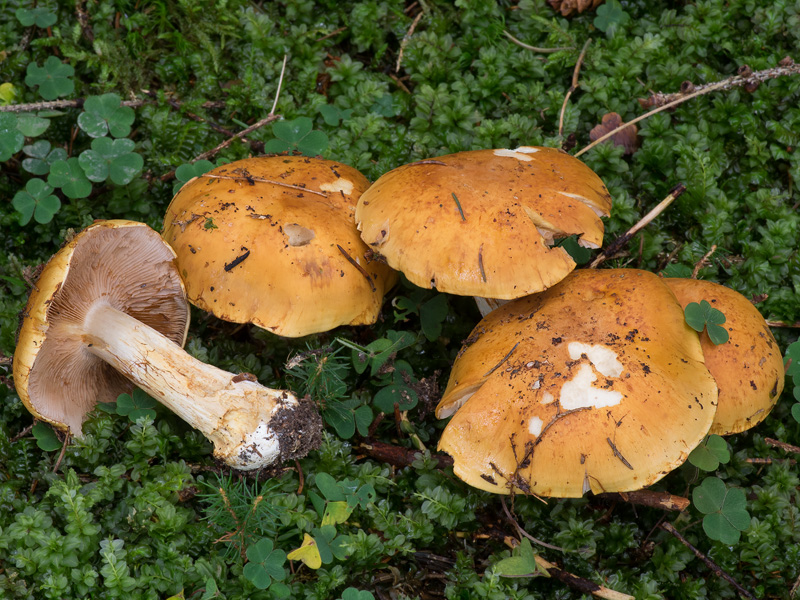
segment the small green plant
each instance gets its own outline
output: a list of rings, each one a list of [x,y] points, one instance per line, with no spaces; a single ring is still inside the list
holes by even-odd
[[[244,576],[257,588],[261,590],[271,589],[272,593],[279,598],[287,598],[290,594],[290,590],[286,585],[281,583],[286,577],[286,570],[284,566],[287,556],[283,550],[275,549],[272,540],[265,538],[247,548],[246,553],[248,561],[243,570]]]
[[[630,15],[624,11],[618,0],[608,0],[597,8],[597,15],[594,19],[593,24],[599,30],[605,33],[608,37],[613,37],[617,30],[626,24],[630,19]]]
[[[173,187],[173,194],[177,193],[183,185],[192,179],[201,176],[216,167],[211,161],[205,160],[200,160],[193,163],[182,164],[176,169],[175,174],[176,181]]]
[[[110,93],[100,96],[93,96],[86,99],[84,105],[84,111],[78,117],[78,126],[92,138],[98,138],[109,134],[114,137],[119,138],[126,137],[130,134],[131,128],[135,118],[135,114],[132,108],[121,105],[121,99],[117,94]]]
[[[43,29],[51,26],[55,24],[58,16],[46,7],[37,7],[35,8],[19,8],[15,11],[15,15],[19,22],[25,27],[35,26]]]
[[[537,563],[535,559],[536,556],[530,542],[527,538],[523,537],[518,546],[512,550],[512,556],[498,561],[494,566],[494,571],[498,574],[505,577],[529,577],[546,573]]]
[[[12,200],[12,205],[20,214],[19,221],[20,225],[26,225],[33,219],[38,223],[45,224],[50,222],[61,207],[61,202],[53,193],[53,188],[41,179],[36,178],[28,181],[23,191],[19,191]]]
[[[52,148],[50,142],[43,140],[39,140],[30,145],[22,146],[23,153],[30,158],[23,159],[22,164],[23,169],[34,175],[42,176],[46,175],[50,172],[52,164],[57,161],[65,161],[67,157],[66,151],[62,148]]]
[[[787,347],[785,355],[787,367],[786,374],[792,378],[793,386],[792,393],[793,397],[797,402],[791,407],[791,414],[796,421],[800,423],[800,341],[795,341]]]
[[[113,140],[107,137],[99,137],[92,141],[91,148],[82,152],[78,158],[79,163],[89,180],[95,182],[103,182],[109,179],[117,185],[125,185],[129,183],[140,173],[143,166],[143,158],[138,154],[133,152],[135,144],[132,140],[125,138]]]
[[[348,587],[343,591],[341,597],[337,600],[374,600],[374,595],[370,592],[366,590],[359,590],[353,587]]]
[[[327,149],[329,142],[327,135],[323,132],[318,130],[313,130],[313,121],[307,117],[299,117],[291,121],[278,121],[273,126],[273,132],[276,138],[267,142],[264,149],[266,153],[277,153],[297,151],[306,156],[317,156]]]
[[[156,400],[140,389],[136,388],[131,394],[120,394],[117,399],[115,413],[121,416],[126,417],[132,422],[136,422],[139,418],[148,417],[155,420],[156,414],[155,409],[158,404]]]
[[[703,529],[710,538],[730,545],[738,543],[741,533],[749,528],[751,520],[750,516],[746,509],[746,498],[744,492],[738,488],[729,488],[721,479],[714,477],[708,477],[697,487],[693,490],[692,497],[694,506],[705,515],[703,519]]]
[[[5,113],[0,113],[0,161],[6,161],[23,148],[25,141],[25,136],[18,128],[18,119],[15,114]]]
[[[698,332],[702,332],[705,328],[710,340],[716,345],[727,342],[729,338],[729,332],[722,326],[726,321],[726,316],[719,310],[712,307],[708,301],[703,300],[699,303],[693,302],[688,304],[685,309],[685,319],[688,325]]]
[[[63,444],[58,438],[52,427],[51,427],[44,423],[38,422],[33,427],[31,432],[36,440],[37,446],[42,450],[46,452],[53,451],[61,448]]]
[[[704,471],[711,472],[716,471],[720,464],[727,464],[730,460],[730,454],[727,443],[721,436],[712,434],[700,443],[689,455],[688,459],[691,464]]]
[[[326,104],[320,106],[319,111],[323,117],[324,122],[333,127],[338,127],[340,123],[349,119],[350,119],[353,113],[353,109],[342,109],[334,105]]]
[[[39,94],[46,100],[54,100],[59,97],[71,94],[74,90],[74,82],[72,78],[74,74],[74,69],[71,65],[63,63],[55,56],[49,56],[41,67],[36,63],[32,62],[28,64],[25,84],[32,87],[38,86]]]

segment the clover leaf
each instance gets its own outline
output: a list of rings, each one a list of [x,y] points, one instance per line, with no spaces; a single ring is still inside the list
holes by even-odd
[[[370,407],[362,404],[360,400],[356,398],[352,398],[341,401],[336,401],[328,402],[323,409],[322,414],[325,421],[335,429],[338,436],[344,439],[348,439],[352,437],[357,429],[361,435],[366,436],[370,425],[374,417]]]
[[[408,386],[402,383],[397,383],[381,388],[375,395],[373,401],[376,407],[384,413],[393,413],[396,402],[399,411],[406,411],[415,407],[418,402],[418,396],[415,390]]]
[[[137,388],[133,390],[133,394],[120,394],[117,399],[116,410],[117,414],[121,416],[127,416],[130,421],[134,422],[138,419],[146,416],[154,419],[156,415],[154,408],[157,406],[157,402],[142,390]]]
[[[540,571],[535,559],[536,555],[533,551],[530,541],[526,538],[523,538],[520,543],[512,552],[512,556],[501,560],[496,563],[494,567],[494,571],[501,576],[514,577],[537,574]]]
[[[375,113],[388,118],[394,117],[399,113],[401,109],[395,102],[394,97],[390,94],[385,94],[371,105],[369,109],[370,113]]]
[[[700,333],[706,328],[710,341],[716,345],[729,341],[729,332],[722,326],[726,321],[725,315],[720,311],[712,307],[706,300],[702,300],[699,304],[695,302],[688,304],[685,309],[685,319],[688,325]]]
[[[686,265],[679,263],[669,263],[662,271],[663,277],[674,278],[691,278],[692,274],[692,268]]]
[[[5,83],[0,84],[0,104],[4,105],[8,105],[13,103],[18,94],[17,88],[13,84],[8,82],[3,82]]]
[[[25,136],[17,128],[18,119],[16,115],[8,113],[0,113],[0,161],[6,161],[23,148],[25,141]]]
[[[697,487],[693,491],[692,497],[694,506],[702,513],[706,515],[703,519],[703,527],[707,535],[712,539],[717,540],[729,545],[735,544],[739,541],[741,532],[746,530],[750,525],[750,516],[746,509],[746,498],[744,492],[737,488],[728,488],[721,479],[714,477],[708,477]]]
[[[74,89],[74,83],[71,78],[74,74],[74,68],[68,64],[64,64],[54,56],[50,56],[41,68],[37,63],[29,62],[25,82],[27,86],[39,86],[39,94],[46,100],[53,100],[60,96],[70,94]]]
[[[287,556],[283,550],[275,549],[272,540],[264,538],[247,548],[246,553],[249,562],[244,566],[243,573],[248,580],[257,588],[263,590],[267,589],[275,582],[282,581],[287,574],[283,565],[286,560]]]
[[[132,152],[135,146],[133,141],[126,138],[113,140],[107,137],[102,137],[92,140],[91,149],[80,153],[79,162],[89,180],[96,182],[102,182],[109,178],[118,185],[125,185],[129,183],[140,173],[144,162],[140,155]]]
[[[37,223],[45,224],[50,222],[61,207],[61,201],[52,194],[53,188],[41,179],[36,178],[30,180],[26,185],[25,189],[18,192],[12,200],[12,205],[20,214],[19,225],[27,225],[33,218]]]
[[[31,431],[36,441],[39,448],[44,451],[53,451],[62,447],[62,442],[60,441],[52,428],[44,423],[38,422],[33,426]]]
[[[613,36],[617,29],[629,21],[630,17],[622,8],[621,3],[617,0],[609,0],[607,2],[598,7],[593,24],[599,30],[605,33],[610,37]]]
[[[22,114],[23,115],[18,115],[17,128],[25,137],[36,137],[42,134],[48,128],[50,123],[49,119],[42,118],[36,115]]]
[[[22,164],[23,169],[35,175],[46,175],[50,172],[51,166],[54,162],[66,159],[67,155],[66,151],[62,148],[55,148],[51,149],[51,143],[45,140],[39,140],[32,144],[24,146],[22,150],[29,158],[23,159]],[[54,184],[48,181],[50,185]]]
[[[374,600],[374,595],[370,592],[366,590],[359,590],[353,587],[347,587],[342,593],[342,597],[338,600]]]
[[[340,124],[340,122],[348,120],[352,115],[354,109],[347,109],[343,110],[336,106],[327,104],[319,106],[319,112],[321,113],[326,124],[336,127]]]
[[[92,185],[80,165],[79,159],[75,157],[70,157],[72,158],[57,160],[50,165],[50,172],[47,183],[55,188],[60,188],[67,197],[73,199],[86,197],[91,193]]]
[[[113,137],[122,138],[128,136],[135,118],[135,114],[132,108],[121,105],[121,98],[117,94],[110,93],[99,96],[88,97],[84,104],[84,111],[78,117],[78,124],[88,135],[94,138],[102,137],[108,133]]]
[[[29,27],[35,25],[40,28],[44,29],[53,25],[57,20],[57,15],[45,7],[37,7],[29,9],[25,8],[20,8],[15,11],[15,15],[18,21],[25,27]]]
[[[786,374],[792,377],[796,384],[800,384],[800,340],[794,342],[787,347],[785,354],[788,365],[786,368]],[[788,361],[792,361],[789,364]]]
[[[183,164],[176,168],[175,174],[176,182],[173,187],[173,194],[177,193],[183,185],[192,179],[200,176],[214,168],[214,164],[207,160],[200,160],[192,163]]]
[[[689,455],[688,459],[691,464],[704,471],[714,471],[718,468],[720,464],[727,464],[730,460],[730,454],[726,441],[718,435],[711,434],[693,450]]]
[[[311,119],[307,117],[300,117],[292,121],[281,121],[274,123],[273,132],[277,139],[270,140],[265,145],[265,153],[278,153],[296,150],[307,156],[315,156],[322,153],[328,146],[329,141],[327,135],[321,131],[312,130],[313,124]]]

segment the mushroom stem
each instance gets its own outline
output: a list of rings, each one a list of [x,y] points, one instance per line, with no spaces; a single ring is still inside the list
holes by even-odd
[[[279,436],[271,422],[282,407],[291,410],[298,404],[296,397],[286,391],[267,388],[245,376],[235,375],[195,359],[179,346],[154,329],[103,301],[97,301],[85,316],[82,338],[87,350],[109,364],[192,426],[202,432],[214,445],[214,455],[235,468],[247,470],[261,468],[275,462],[280,456]]]

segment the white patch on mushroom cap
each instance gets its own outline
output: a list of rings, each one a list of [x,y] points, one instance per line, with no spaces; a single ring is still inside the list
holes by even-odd
[[[543,423],[542,419],[534,415],[529,421],[529,425],[528,429],[530,434],[537,437],[541,434]]]
[[[324,183],[319,186],[319,190],[327,192],[342,192],[347,195],[351,194],[355,183],[347,179],[342,178],[330,183]]]
[[[569,342],[568,347],[569,356],[572,360],[576,360],[585,354],[598,372],[607,377],[619,377],[623,370],[623,365],[618,361],[616,353],[608,347],[600,345],[592,345],[579,342]]]
[[[623,397],[621,392],[596,388],[591,385],[598,379],[588,364],[582,364],[573,379],[563,384],[559,400],[561,407],[565,410],[575,410],[581,408],[600,408],[618,405]]]
[[[539,151],[538,149],[531,147],[520,147],[514,150],[508,149],[497,149],[493,151],[494,155],[502,157],[509,157],[516,158],[523,161],[531,161],[532,159],[528,155]]]
[[[284,234],[287,238],[288,245],[293,247],[306,245],[312,241],[315,237],[314,231],[297,224],[285,224],[282,228]]]
[[[552,403],[555,399],[553,395],[549,392],[544,392],[540,401],[541,404],[548,404]]]

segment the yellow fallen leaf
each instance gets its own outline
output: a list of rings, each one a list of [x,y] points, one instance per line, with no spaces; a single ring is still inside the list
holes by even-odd
[[[352,512],[352,510],[345,501],[339,501],[335,502],[329,502],[326,507],[322,522],[322,526],[339,524],[345,522]]]
[[[300,560],[307,566],[312,569],[317,569],[321,567],[322,562],[320,554],[315,541],[315,539],[305,532],[303,541],[300,547],[288,553],[287,558],[291,560]]]

